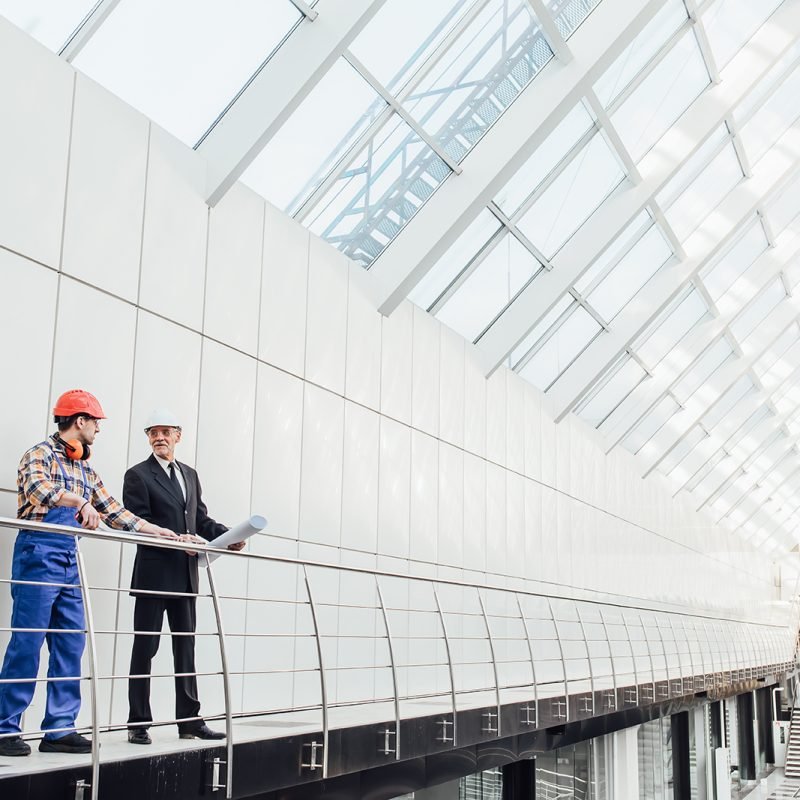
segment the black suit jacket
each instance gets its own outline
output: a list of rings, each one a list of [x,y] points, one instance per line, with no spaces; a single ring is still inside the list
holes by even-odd
[[[163,468],[152,454],[148,459],[128,469],[124,476],[123,505],[134,514],[156,525],[170,529],[179,534],[190,532],[211,541],[227,531],[227,527],[209,517],[203,501],[197,471],[183,463],[179,464],[186,487],[187,495],[185,505],[179,488],[175,490]],[[175,592],[198,592],[198,559],[180,551],[139,545],[134,565],[131,585],[131,589],[160,590]]]

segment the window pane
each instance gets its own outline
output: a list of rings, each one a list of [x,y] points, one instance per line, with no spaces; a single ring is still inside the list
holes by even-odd
[[[479,335],[527,282],[541,269],[541,265],[519,242],[514,236],[507,234],[486,256],[435,316],[473,342]]]
[[[546,42],[536,19],[525,0],[491,0],[415,88],[405,105],[413,116],[454,160],[459,162],[520,92],[552,57],[552,52]]]
[[[676,200],[664,214],[679,239],[683,240],[698,227],[725,196],[743,177],[741,166],[732,144],[728,144],[724,148]]]
[[[678,404],[672,397],[667,395],[661,399],[653,409],[622,442],[624,447],[634,453],[638,452],[669,420],[680,408]]]
[[[547,7],[555,17],[557,27],[563,38],[568,39],[593,10],[602,0],[555,0],[550,0]]]
[[[386,88],[395,93],[402,87],[420,66],[434,51],[462,15],[465,4],[456,0],[388,0],[369,22],[355,39],[350,48],[355,55]]]
[[[692,290],[689,294],[678,300],[676,304],[667,310],[655,327],[645,333],[640,341],[634,344],[634,349],[645,364],[652,369],[668,354],[676,347],[683,337],[708,315],[708,309],[698,291]]]
[[[772,225],[773,232],[776,237],[800,214],[800,179],[795,179],[781,194],[767,204],[767,216]]]
[[[589,424],[595,427],[599,426],[606,418],[633,389],[643,380],[647,377],[647,373],[630,357],[626,356],[618,367],[611,370],[608,376],[581,406],[576,412]]]
[[[270,141],[243,175],[242,180],[280,209],[293,214],[323,180],[349,148],[387,106],[365,80],[343,59],[338,59]]]
[[[654,69],[612,115],[612,120],[623,142],[635,161],[639,160],[661,137],[711,81],[693,31],[688,31],[673,47]]]
[[[129,0],[118,5],[75,59],[74,65],[188,144],[194,144],[300,19],[300,12],[287,0],[265,3],[261,0],[239,0],[234,11],[227,4],[206,0]]]
[[[749,0],[717,0],[702,17],[714,58],[719,66],[723,67],[754,33],[776,8],[781,4],[782,0],[760,0],[756,2]]]
[[[528,239],[548,257],[552,256],[575,232],[624,178],[624,173],[615,156],[601,135],[595,135],[590,143],[580,151],[569,165],[543,193],[520,220],[518,226]]]
[[[743,343],[753,331],[778,304],[787,296],[781,278],[776,278],[770,285],[757,296],[733,321],[730,326],[731,331],[739,343]]]
[[[509,359],[510,364],[515,370],[519,367],[521,361],[548,332],[562,316],[566,317],[567,309],[575,303],[570,295],[565,295],[558,300],[551,309],[529,333],[525,338],[512,352]]]
[[[581,307],[576,307],[574,311],[522,368],[517,371],[536,386],[545,391],[601,331],[600,325]]]
[[[467,229],[436,263],[409,295],[409,300],[428,310],[447,288],[485,246],[501,227],[499,220],[485,208]]]
[[[593,120],[582,104],[578,104],[561,122],[536,150],[509,182],[496,196],[495,201],[508,217],[513,216],[523,203],[540,185],[545,178],[553,171],[587,131],[594,126]]]
[[[369,266],[450,173],[450,169],[396,113],[375,135],[315,206],[306,223],[312,231],[364,266]]]
[[[658,225],[653,225],[587,297],[592,306],[606,322],[611,321],[648,281],[667,261],[673,254]]]
[[[603,105],[607,107],[612,101],[641,71],[667,42],[670,38],[689,17],[682,0],[668,0],[632,43],[622,53],[594,86],[595,92]]]
[[[702,423],[709,432],[724,418],[728,415],[743,398],[748,394],[755,391],[755,387],[751,379],[747,376],[742,376],[738,381],[725,392],[711,410],[703,417]]]
[[[66,41],[96,4],[98,0],[0,0],[0,14],[53,51],[58,52],[65,45]]]
[[[757,220],[723,257],[716,263],[701,274],[703,283],[714,301],[719,300],[756,259],[769,246],[763,227]]]
[[[707,438],[706,432],[698,425],[690,430],[660,463],[658,468],[665,474],[672,472],[700,442]]]
[[[699,387],[704,384],[712,373],[733,354],[733,348],[724,336],[708,347],[689,371],[674,387],[673,392],[676,398],[682,403]]]

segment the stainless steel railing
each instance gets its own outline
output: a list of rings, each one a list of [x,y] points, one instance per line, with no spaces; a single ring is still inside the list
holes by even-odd
[[[224,552],[223,568],[246,569],[247,589],[227,591],[207,558],[214,548],[104,530],[80,533],[83,540],[127,546],[143,543],[166,549],[192,550],[207,561],[208,593],[151,592],[211,600],[213,630],[169,635],[217,639],[219,667],[184,674],[222,682],[222,711],[203,716],[205,720],[223,719],[227,736],[225,759],[215,759],[212,783],[231,797],[235,725],[255,724],[261,718],[291,713],[319,713],[320,739],[304,742],[303,767],[328,776],[328,733],[342,711],[374,708],[382,719],[393,719],[384,732],[383,753],[401,759],[401,718],[426,713],[440,714],[440,741],[459,746],[458,711],[468,707],[485,709],[483,733],[503,737],[502,706],[521,702],[523,725],[543,726],[704,690],[713,690],[772,671],[793,669],[799,609],[797,602],[749,618],[622,601],[576,598],[451,579],[420,577],[364,567],[344,566],[248,551]],[[108,724],[100,723],[100,686],[141,676],[101,669],[101,637],[113,636],[115,654],[119,640],[132,635],[168,635],[134,629],[132,625],[97,626],[93,596],[106,591],[118,599],[129,592],[128,587],[92,585],[79,539],[79,575],[87,621],[84,631],[52,629],[51,634],[87,634],[87,675],[33,678],[39,683],[76,678],[89,683],[90,723],[79,731],[92,733],[92,796],[99,797],[100,734],[128,729],[127,721],[113,721],[113,696],[109,702]],[[75,528],[25,522],[26,530],[75,536]],[[283,595],[274,587],[277,577],[291,572],[296,579]],[[243,620],[243,629],[226,629],[226,607],[236,619]],[[271,683],[291,688],[275,699],[268,701]],[[0,529],[18,529],[21,521],[0,517]],[[190,720],[157,719],[153,728]],[[175,671],[152,674],[153,679],[177,677]],[[48,732],[26,727],[26,738]],[[234,686],[242,693],[237,705]]]

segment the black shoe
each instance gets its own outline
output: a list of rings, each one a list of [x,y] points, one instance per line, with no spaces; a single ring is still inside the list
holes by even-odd
[[[205,724],[187,731],[179,731],[179,739],[190,739],[217,740],[224,739],[226,735],[225,733],[212,730]]]
[[[148,745],[152,744],[152,740],[146,728],[137,728],[128,730],[128,742],[131,743],[141,745]]]
[[[78,754],[90,753],[92,746],[90,740],[74,732],[55,739],[45,739],[41,740],[38,748],[40,752],[56,752]]]
[[[27,756],[31,753],[31,747],[23,740],[21,736],[14,736],[0,739],[0,756],[12,757]]]

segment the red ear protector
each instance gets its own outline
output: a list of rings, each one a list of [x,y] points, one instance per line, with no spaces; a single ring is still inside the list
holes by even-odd
[[[85,460],[89,459],[91,454],[89,446],[76,439],[66,440],[62,439],[57,433],[56,435],[57,439],[64,445],[66,456],[72,460]]]
[[[62,440],[65,448],[66,454],[71,460],[85,460],[89,459],[91,454],[89,446],[76,439],[69,440]]]

